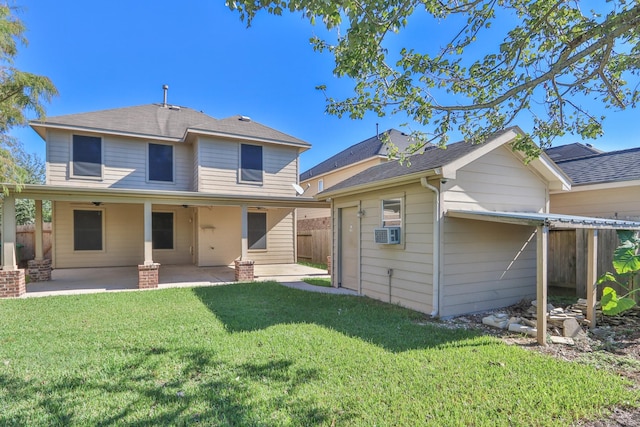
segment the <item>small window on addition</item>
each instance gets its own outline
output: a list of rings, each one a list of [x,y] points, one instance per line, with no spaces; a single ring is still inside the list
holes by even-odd
[[[319,179],[318,182],[318,192],[322,192],[324,188],[324,186],[323,179]]]
[[[382,200],[382,227],[402,227],[402,211],[401,213],[402,204],[401,199],[391,199],[387,200]]]

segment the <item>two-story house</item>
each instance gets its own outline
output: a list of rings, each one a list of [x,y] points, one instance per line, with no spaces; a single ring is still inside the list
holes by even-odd
[[[258,123],[245,116],[235,116],[219,120],[189,108],[175,106],[164,103],[53,117],[29,123],[46,142],[46,185],[26,185],[21,191],[12,191],[4,198],[3,247],[3,270],[15,271],[15,222],[11,221],[14,197],[52,201],[52,268],[105,267],[138,265],[141,288],[149,280],[156,285],[159,266],[163,264],[188,264],[198,266],[235,265],[237,279],[252,278],[253,264],[295,263],[296,258],[295,235],[295,207],[323,206],[309,197],[299,197],[292,184],[298,184],[299,154],[311,147],[308,143]],[[41,250],[36,240],[36,264],[43,262]]]

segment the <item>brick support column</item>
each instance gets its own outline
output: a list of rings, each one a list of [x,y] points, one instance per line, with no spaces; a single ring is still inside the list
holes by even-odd
[[[235,260],[235,281],[239,282],[252,281],[254,280],[254,261],[250,260]]]
[[[158,288],[159,278],[159,271],[160,263],[154,263],[148,264],[138,265],[138,289],[151,289]]]
[[[31,282],[51,281],[51,274],[52,270],[51,265],[51,259],[36,259],[34,260],[29,260],[27,273],[29,277]]]
[[[0,270],[0,298],[22,297],[26,292],[26,288],[25,273],[24,269],[19,269],[15,270]]]

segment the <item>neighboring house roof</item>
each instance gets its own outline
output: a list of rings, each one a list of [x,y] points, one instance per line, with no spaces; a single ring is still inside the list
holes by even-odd
[[[148,104],[137,106],[51,117],[38,121],[31,121],[30,124],[44,140],[46,128],[56,128],[82,130],[103,133],[123,134],[133,136],[180,141],[185,140],[188,133],[206,133],[224,136],[246,137],[252,139],[285,143],[310,148],[310,144],[294,137],[263,125],[243,116],[235,116],[224,119],[218,120],[203,113],[190,108],[159,104]]]
[[[556,161],[557,165],[569,176],[576,185],[640,180],[640,148],[633,148],[631,149],[607,152],[582,158],[569,160]]]
[[[394,129],[390,129],[380,135],[376,135],[349,147],[315,166],[300,174],[300,180],[301,182],[309,179],[373,157],[380,156],[388,156],[388,147],[383,136],[387,135],[390,141],[402,151],[415,141],[409,135]]]
[[[446,177],[451,174],[455,175],[455,170],[485,152],[510,141],[518,134],[523,132],[517,127],[510,127],[494,134],[482,144],[474,144],[463,141],[450,144],[443,148],[433,145],[426,148],[424,153],[413,155],[403,164],[397,161],[383,163],[370,168],[344,180],[319,194],[326,197],[334,193],[338,193],[390,180],[398,180],[404,177],[408,179],[420,174],[424,175],[430,171],[435,175]],[[538,158],[531,161],[530,165],[543,174],[547,179],[556,181],[555,187],[565,189],[571,186],[568,179],[562,172],[545,154],[541,154]]]
[[[559,161],[573,159],[590,156],[603,153],[603,151],[595,148],[589,144],[573,143],[549,148],[544,151],[551,159],[557,162]]]

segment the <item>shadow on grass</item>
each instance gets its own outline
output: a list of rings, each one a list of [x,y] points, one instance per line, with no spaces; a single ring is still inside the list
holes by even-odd
[[[194,288],[193,291],[206,307],[222,321],[229,332],[240,332],[264,329],[274,325],[304,323],[314,324],[338,331],[350,337],[359,338],[393,352],[397,352],[448,345],[483,345],[478,340],[471,342],[467,339],[481,335],[477,332],[440,327],[423,323],[425,315],[402,307],[360,297],[314,293],[288,288],[272,282],[264,282],[226,286]]]
[[[298,386],[316,379],[319,374],[312,369],[296,369],[292,361],[283,359],[273,360],[267,363],[252,363],[232,364],[218,360],[211,351],[179,351],[164,349],[138,349],[130,349],[127,356],[107,367],[106,375],[70,374],[52,381],[42,381],[36,378],[26,379],[0,373],[0,398],[4,393],[14,404],[29,407],[29,411],[11,410],[0,412],[0,425],[7,426],[42,425],[93,425],[97,426],[120,425],[189,425],[193,424],[214,425],[269,425],[270,420],[279,424],[276,417],[281,416],[293,425],[322,425],[331,421],[332,416],[327,409],[320,407],[313,398],[297,392]],[[173,378],[159,378],[156,373],[160,371],[167,375],[167,364],[179,364],[182,368],[173,374]],[[286,393],[260,393],[260,389],[266,387],[286,391]],[[283,414],[276,414],[265,408],[283,408]],[[91,410],[75,413],[80,406],[90,406]],[[349,419],[343,413],[341,419]]]

